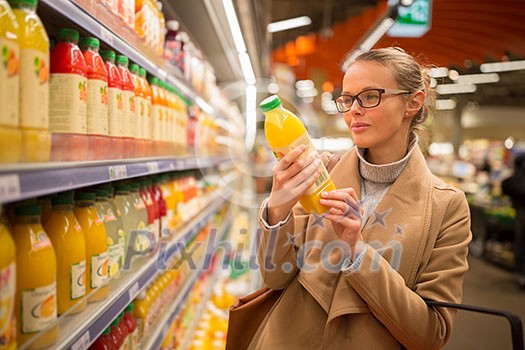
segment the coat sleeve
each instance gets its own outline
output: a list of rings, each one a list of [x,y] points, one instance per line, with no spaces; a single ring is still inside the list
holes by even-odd
[[[259,224],[257,242],[257,252],[260,272],[265,285],[271,289],[284,289],[291,282],[298,272],[296,249],[304,243],[305,233],[309,216],[298,203],[293,209],[291,218],[283,225],[275,229],[268,230],[261,220],[262,211],[267,209],[264,205],[259,212]]]
[[[402,276],[390,267],[389,263],[375,250],[368,246],[359,269],[346,275],[346,277],[356,291],[365,301],[373,314],[389,331],[394,337],[408,349],[439,349],[444,346],[451,334],[454,319],[456,312],[448,309],[428,307],[422,298],[427,298],[439,301],[461,303],[463,277],[468,268],[467,258],[468,246],[471,239],[469,211],[467,202],[463,193],[456,191],[448,206],[428,263],[418,277],[414,290],[407,287]]]

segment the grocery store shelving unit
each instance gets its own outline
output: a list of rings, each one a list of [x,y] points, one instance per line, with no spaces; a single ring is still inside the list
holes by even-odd
[[[180,312],[182,307],[186,302],[195,284],[204,271],[201,268],[194,271],[188,276],[175,301],[168,307],[163,316],[159,321],[154,329],[148,337],[146,342],[145,342],[139,347],[144,350],[152,350],[159,349],[169,330],[170,326]],[[224,221],[220,231],[220,236],[224,238],[230,226],[233,219],[233,215],[229,215]],[[215,265],[215,270],[208,281],[208,287],[213,284],[214,279],[221,268],[220,264]],[[205,295],[202,301],[205,302],[210,298]],[[188,342],[190,334],[188,334],[186,340]],[[224,256],[224,253],[217,256],[219,257]],[[222,261],[222,258],[217,261]]]

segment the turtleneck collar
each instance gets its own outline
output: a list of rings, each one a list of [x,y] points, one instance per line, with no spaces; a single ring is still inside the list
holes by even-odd
[[[386,164],[373,164],[368,162],[365,158],[367,149],[357,147],[357,153],[359,160],[359,171],[364,180],[365,180],[377,183],[392,183],[395,181],[406,165],[418,142],[418,137],[416,133],[412,132],[410,141],[406,155],[398,161]]]

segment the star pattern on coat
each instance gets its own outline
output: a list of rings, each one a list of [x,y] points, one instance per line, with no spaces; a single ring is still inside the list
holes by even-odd
[[[395,227],[395,231],[393,235],[399,235],[404,236],[404,231],[407,226],[407,225],[400,226],[398,225],[394,225]]]
[[[386,229],[387,227],[385,219],[389,214],[391,212],[392,208],[390,208],[382,212],[380,212],[376,210],[375,209],[373,213],[374,215],[373,220],[370,226],[371,227],[376,226],[374,225],[379,225],[385,228]]]
[[[286,245],[291,245],[296,248],[298,247],[296,242],[296,238],[297,238],[295,235],[288,232],[287,231],[287,235],[288,239],[286,243]]]
[[[313,213],[312,216],[313,216],[312,223],[310,226],[311,229],[313,229],[317,226],[319,226],[321,228],[325,228],[324,221],[324,215],[319,215],[315,213]]]

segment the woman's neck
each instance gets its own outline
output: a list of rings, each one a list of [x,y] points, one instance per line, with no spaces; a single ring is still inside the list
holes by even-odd
[[[368,148],[366,154],[366,159],[369,163],[376,164],[389,164],[398,161],[404,157],[407,153],[409,144],[411,138],[408,129],[406,132],[402,132],[396,135],[393,140],[387,143],[378,145],[372,148]]]

